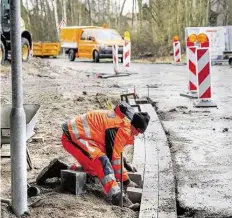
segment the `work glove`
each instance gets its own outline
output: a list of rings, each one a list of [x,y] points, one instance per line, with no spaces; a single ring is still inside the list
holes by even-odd
[[[123,207],[126,207],[134,211],[139,211],[140,207],[140,204],[139,203],[133,204],[130,200],[126,195],[123,195]],[[112,204],[118,206],[120,206],[120,200],[121,194],[120,192],[112,196]]]
[[[133,165],[128,162],[127,161],[125,157],[123,159],[125,169],[129,172],[137,172],[137,170]]]
[[[134,182],[130,180],[127,180],[123,182],[123,185],[124,193],[126,193],[128,187],[140,188],[139,185]]]
[[[129,206],[129,210],[130,209],[134,211],[140,211],[140,204],[138,203],[134,203],[136,204],[131,204],[133,205]]]
[[[139,188],[139,185],[134,182],[130,180],[130,183],[125,187],[130,187]]]

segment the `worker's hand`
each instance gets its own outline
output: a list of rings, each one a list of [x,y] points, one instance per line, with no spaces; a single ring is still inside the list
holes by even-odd
[[[129,187],[139,188],[139,185],[134,182],[130,180],[130,183],[126,186]]]
[[[123,159],[125,169],[129,172],[137,172],[137,170],[133,165],[128,162],[127,161],[125,157]]]
[[[125,194],[126,192],[128,187],[140,188],[139,187],[139,185],[134,182],[130,180],[126,180],[128,181],[124,182],[123,187]]]
[[[136,204],[131,204],[133,205],[129,206],[129,210],[130,209],[134,211],[139,211],[140,209],[140,204],[138,203],[134,203]]]
[[[131,172],[137,172],[137,170],[133,165],[132,167],[133,171]]]

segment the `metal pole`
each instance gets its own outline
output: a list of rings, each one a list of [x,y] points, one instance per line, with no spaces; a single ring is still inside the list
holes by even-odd
[[[120,202],[120,206],[123,207],[123,152],[121,152],[121,164],[120,168],[121,166],[121,170],[120,185],[121,191]]]
[[[22,1],[16,0],[10,0],[11,34],[11,63],[12,85],[12,107],[10,116],[10,120],[11,138],[10,142],[11,146],[11,180],[12,208],[16,216],[20,216],[24,214],[28,209],[27,204],[27,173],[26,150],[26,117],[23,106],[23,97],[22,74],[22,59],[21,36],[21,15],[20,2]]]

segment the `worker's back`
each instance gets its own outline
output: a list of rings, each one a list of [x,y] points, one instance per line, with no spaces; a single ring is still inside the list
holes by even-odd
[[[78,116],[72,120],[68,121],[67,128],[68,126],[68,131],[72,140],[74,141],[79,138],[91,140],[97,143],[97,146],[101,148],[102,151],[106,150],[105,149],[105,145],[107,138],[111,137],[112,133],[114,138],[119,128],[121,128],[122,129],[121,134],[125,135],[125,139],[120,139],[123,140],[133,141],[132,137],[130,140],[130,124],[131,126],[129,119],[125,117],[124,119],[123,119],[113,111],[105,110],[94,110],[96,111],[92,111],[80,116]]]

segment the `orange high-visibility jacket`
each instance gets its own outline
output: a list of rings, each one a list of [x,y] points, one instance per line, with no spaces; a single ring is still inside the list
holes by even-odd
[[[126,145],[134,144],[134,136],[131,135],[130,127],[131,127],[130,121],[127,117],[122,118],[113,111],[103,110],[95,110],[97,111],[92,111],[80,116],[78,116],[73,119],[66,122],[63,127],[64,132],[70,137],[72,141],[78,144],[78,140],[84,139],[90,143],[85,143],[85,147],[81,148],[91,155],[89,156],[94,159],[103,153],[102,152],[106,154],[110,160],[115,173],[115,177],[120,181],[120,174],[121,172],[120,167],[121,161],[120,157],[121,153]],[[123,173],[123,181],[129,180],[126,171],[124,168]],[[64,126],[66,126],[66,130],[64,130]]]

